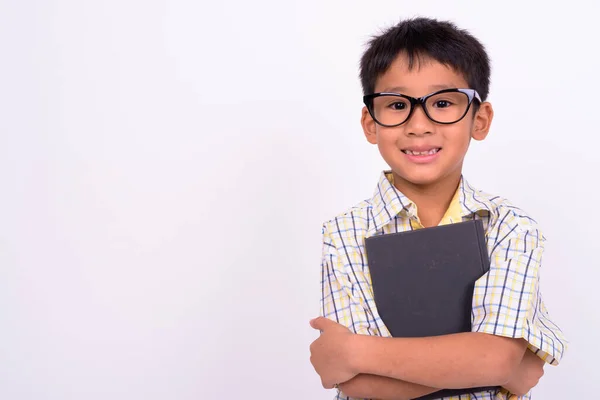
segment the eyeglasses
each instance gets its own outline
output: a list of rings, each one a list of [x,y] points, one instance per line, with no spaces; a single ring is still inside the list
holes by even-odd
[[[437,123],[444,124],[452,124],[457,122],[464,118],[468,111],[473,101],[476,100],[481,103],[481,98],[475,89],[464,89],[452,88],[438,91],[419,98],[409,96],[397,93],[391,93],[385,92],[369,94],[363,97],[363,101],[367,108],[372,118],[379,124],[386,127],[393,127],[398,126],[406,122],[412,115],[417,105],[421,105],[425,113],[429,119]]]

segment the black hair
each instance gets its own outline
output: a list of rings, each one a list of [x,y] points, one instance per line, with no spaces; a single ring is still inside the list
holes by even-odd
[[[410,70],[424,58],[430,58],[442,64],[447,65],[463,75],[470,88],[477,90],[484,102],[489,94],[490,74],[490,60],[483,45],[467,31],[459,28],[452,22],[420,17],[419,18],[407,19],[384,31],[381,35],[375,36],[369,41],[368,46],[360,61],[360,78],[364,95],[374,92],[377,79],[386,72],[395,59],[402,53],[407,55]]]

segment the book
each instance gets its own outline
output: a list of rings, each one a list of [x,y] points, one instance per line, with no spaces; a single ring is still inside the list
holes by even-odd
[[[376,307],[381,318],[393,337],[424,337],[444,335],[471,331],[472,301],[475,282],[489,271],[490,264],[482,221],[475,219],[469,221],[390,234],[382,234],[366,238],[365,245]],[[483,387],[485,388],[445,389],[418,399],[435,399],[447,396],[499,389],[497,387]]]

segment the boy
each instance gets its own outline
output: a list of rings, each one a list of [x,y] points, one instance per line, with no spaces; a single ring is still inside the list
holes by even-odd
[[[463,161],[471,139],[482,141],[488,133],[493,116],[492,105],[487,101],[490,75],[489,59],[482,44],[467,32],[448,22],[418,18],[403,21],[372,40],[361,60],[361,81],[365,97],[361,123],[368,142],[376,145],[390,169],[382,174],[372,197],[324,224],[323,229],[322,286],[322,316],[310,322],[312,327],[321,331],[320,337],[311,344],[311,361],[325,388],[338,387],[338,398],[411,399],[441,390],[497,386],[503,388],[447,398],[489,400],[516,398],[531,399],[529,392],[543,375],[543,364],[558,365],[567,344],[561,331],[550,318],[543,303],[539,286],[539,272],[545,240],[536,222],[506,200],[474,189],[462,176]],[[365,237],[464,221],[480,218],[484,225],[491,265],[489,272],[476,282],[473,298],[472,332],[425,338],[391,338],[376,310],[364,246]]]

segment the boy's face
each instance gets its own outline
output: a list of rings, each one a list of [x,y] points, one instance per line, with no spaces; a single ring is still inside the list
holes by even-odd
[[[368,141],[377,145],[382,156],[393,171],[396,185],[405,185],[430,186],[449,181],[457,182],[462,172],[463,161],[469,146],[470,139],[483,140],[487,135],[494,111],[489,103],[483,102],[475,115],[473,104],[464,118],[454,124],[439,124],[429,119],[421,106],[416,106],[410,118],[401,125],[393,127],[384,127],[375,122],[365,107],[362,112],[362,125]],[[454,88],[467,89],[469,86],[462,75],[434,60],[423,58],[409,70],[405,56],[399,56],[384,75],[378,79],[375,92],[394,92],[418,98],[445,88]],[[424,151],[435,154],[420,155]]]

